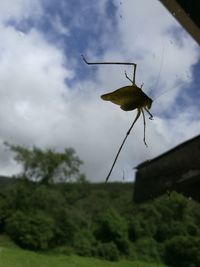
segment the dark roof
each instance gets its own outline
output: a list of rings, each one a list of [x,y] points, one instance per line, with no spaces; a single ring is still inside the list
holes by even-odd
[[[178,145],[172,149],[162,154],[161,155],[150,160],[148,160],[142,163],[135,167],[135,169],[139,169],[152,163],[153,162],[158,160],[164,157],[169,154],[173,153],[173,152],[178,150],[197,140],[199,139],[200,141],[200,135],[197,136],[182,143]]]
[[[200,28],[200,18],[199,14],[200,8],[200,4],[199,0],[177,0],[178,4],[182,7],[186,14],[188,14],[188,15],[199,28]]]
[[[200,1],[198,0],[160,0],[162,3],[169,11],[179,22],[191,35],[198,43],[200,46]]]

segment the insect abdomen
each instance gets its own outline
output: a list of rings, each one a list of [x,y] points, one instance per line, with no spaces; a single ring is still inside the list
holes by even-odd
[[[107,94],[101,95],[101,98],[106,101],[111,101],[112,99],[112,98],[109,93]]]

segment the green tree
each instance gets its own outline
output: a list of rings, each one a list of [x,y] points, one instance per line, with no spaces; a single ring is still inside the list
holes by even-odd
[[[7,219],[6,224],[6,231],[11,238],[20,246],[27,249],[38,250],[44,250],[48,249],[50,242],[53,237],[54,229],[55,228],[54,221],[51,217],[44,213],[40,211],[35,210],[34,212],[25,213],[19,210],[12,214],[12,216]]]
[[[79,168],[82,162],[76,154],[74,149],[70,148],[66,148],[63,152],[56,152],[55,150],[47,149],[43,150],[34,146],[33,148],[27,148],[15,145],[10,144],[5,142],[5,145],[8,146],[11,151],[15,153],[15,159],[18,163],[22,164],[23,168],[22,176],[27,179],[33,181],[40,181],[44,183],[51,183],[55,181],[64,182],[68,181],[72,179],[80,179],[81,175],[79,171]]]

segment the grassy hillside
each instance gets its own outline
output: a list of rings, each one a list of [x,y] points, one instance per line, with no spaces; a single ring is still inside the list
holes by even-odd
[[[37,253],[26,250],[21,249],[8,240],[7,238],[0,236],[0,267],[23,267],[21,266],[28,267],[95,267],[125,267],[123,266],[130,267],[164,267],[164,265],[151,264],[139,262],[124,261],[114,262],[115,263],[102,260],[95,259],[93,258],[81,257],[73,255],[68,256],[62,255],[45,254]]]

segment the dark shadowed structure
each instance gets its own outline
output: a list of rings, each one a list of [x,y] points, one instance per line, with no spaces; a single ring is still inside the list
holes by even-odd
[[[138,203],[154,198],[163,194],[170,191],[176,191],[194,199],[200,202],[200,135],[177,146],[171,150],[151,160],[145,162],[137,166],[136,178],[134,190],[134,201]]]

